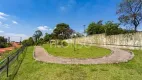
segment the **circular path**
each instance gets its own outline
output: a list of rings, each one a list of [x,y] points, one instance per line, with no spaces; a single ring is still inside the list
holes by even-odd
[[[134,56],[135,55],[131,53],[120,49],[109,47],[104,47],[111,50],[112,52],[113,53],[109,56],[106,56],[101,58],[91,59],[78,59],[76,58],[72,59],[68,58],[56,57],[52,55],[48,54],[47,50],[46,52],[45,49],[40,46],[36,46],[35,49],[34,54],[33,56],[35,60],[44,62],[49,63],[65,64],[109,64],[123,62],[127,62],[133,58]]]

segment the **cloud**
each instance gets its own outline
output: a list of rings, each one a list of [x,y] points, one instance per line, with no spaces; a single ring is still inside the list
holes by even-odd
[[[44,31],[48,30],[48,27],[46,26],[40,26],[36,28],[40,29],[38,30]]]
[[[18,22],[16,21],[11,19],[11,15],[10,17],[9,15],[2,12],[0,12],[0,26],[7,28],[10,28],[11,25],[14,24],[18,24]],[[5,19],[6,19],[6,20],[5,21]],[[11,23],[12,21],[12,24]]]
[[[6,28],[10,28],[8,24],[4,24],[2,25]]]
[[[0,30],[0,33],[4,33],[4,31]]]
[[[45,31],[49,31],[54,30],[46,26],[40,26],[36,28],[38,28],[38,30]]]
[[[2,12],[0,12],[0,19],[6,19],[6,16],[10,16]]]
[[[14,24],[18,24],[18,22],[13,20],[12,23]]]
[[[0,20],[0,26],[7,28],[11,28],[8,26],[11,26],[7,24],[3,24]]]

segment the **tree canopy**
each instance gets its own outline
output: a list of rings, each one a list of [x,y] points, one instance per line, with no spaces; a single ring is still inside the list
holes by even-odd
[[[119,16],[119,21],[124,24],[126,25],[130,24],[128,25],[133,25],[134,26],[134,30],[137,31],[137,27],[139,26],[141,21],[142,21],[142,0],[122,0],[122,1],[119,6],[117,12],[117,13]]]
[[[57,23],[55,30],[54,28],[52,35],[55,37],[53,38],[62,39],[66,39],[70,38],[71,35],[74,31],[70,28],[68,24],[62,23],[58,24]]]
[[[7,39],[1,36],[0,37],[0,48],[3,48],[11,46],[11,44],[9,43],[7,43]]]
[[[41,36],[43,35],[41,31],[39,30],[35,31],[35,32],[33,36],[35,40],[36,43],[39,44],[37,43]]]
[[[104,28],[102,24],[103,23],[98,22],[98,23],[93,22],[91,23],[90,23],[87,29],[87,34],[90,35],[95,34],[99,34],[104,33]]]
[[[105,33],[107,35],[113,35],[118,34],[122,34],[130,32],[130,30],[126,30],[121,28],[119,23],[115,23],[112,21],[107,21],[104,25],[101,20],[96,23],[94,22],[90,23],[87,29],[87,34],[89,35],[98,34]],[[131,32],[132,32],[132,31],[131,30]]]
[[[44,40],[44,42],[49,42],[51,39],[51,35],[47,33],[45,33]]]

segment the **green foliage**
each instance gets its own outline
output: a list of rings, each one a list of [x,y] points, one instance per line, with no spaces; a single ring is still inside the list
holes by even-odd
[[[65,41],[59,40],[58,43],[58,45],[67,46],[68,46],[68,43]]]
[[[115,23],[111,22],[113,21],[108,21],[105,25],[105,31],[106,35],[114,35],[118,34],[125,33],[125,32],[126,31],[119,27],[119,24]]]
[[[61,40],[66,39],[70,38],[70,37],[73,32],[73,30],[68,26],[70,25],[63,23],[59,23],[61,24],[57,24],[55,29],[54,29],[52,34],[55,39],[63,39]]]
[[[39,39],[37,44],[40,45],[44,44],[44,40],[45,39],[41,38]]]
[[[87,30],[87,34],[89,35],[96,34],[100,34],[106,32],[104,30],[104,26],[99,23],[100,24],[93,22],[91,23],[90,23]]]
[[[51,35],[47,33],[45,33],[44,40],[44,42],[49,42],[51,39]]]
[[[28,44],[28,40],[23,40],[22,43],[22,45],[27,45]]]
[[[11,46],[11,44],[9,43],[7,43],[7,39],[1,36],[0,37],[0,48],[3,48]]]
[[[87,29],[87,34],[89,35],[98,34],[105,33],[107,35],[111,35],[122,34],[134,32],[133,30],[126,30],[121,28],[120,25],[120,24],[112,22],[114,21],[109,21],[104,24],[102,24],[102,21],[100,21],[96,23],[94,22],[89,24],[88,28]]]
[[[30,39],[24,40],[22,41],[22,45],[33,46],[35,43],[32,37],[28,38]]]
[[[62,45],[62,41],[60,39],[57,44],[60,45]]]
[[[77,35],[73,35],[73,38],[78,37],[83,37],[84,35],[78,32],[74,33]]]
[[[68,43],[66,41],[62,41],[63,46],[68,46]]]
[[[30,37],[28,41],[29,43],[29,45],[34,45],[34,41],[32,37]]]
[[[43,35],[41,31],[39,30],[35,31],[35,32],[33,36],[36,43],[38,43],[39,40],[42,35]]]

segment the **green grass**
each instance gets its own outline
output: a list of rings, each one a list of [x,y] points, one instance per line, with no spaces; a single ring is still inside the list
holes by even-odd
[[[33,59],[33,47],[29,47],[27,50],[27,52],[24,60],[19,70],[19,71],[14,80],[141,80],[142,78],[142,51],[140,50],[133,50],[133,51],[135,55],[134,59],[127,63],[114,64],[98,65],[70,65],[54,64],[50,64],[46,63],[38,62]]]
[[[110,55],[111,51],[107,49],[102,48],[94,46],[90,46],[76,45],[75,50],[74,52],[74,46],[70,44],[69,46],[64,47],[52,45],[46,44],[43,45],[43,46],[47,51],[48,53],[54,55],[55,56],[59,56],[67,58],[96,58],[105,56]]]
[[[13,79],[15,76],[23,60],[26,53],[26,48],[23,53],[19,54],[19,56],[14,59],[9,65],[8,72],[8,78],[7,75],[7,69],[6,69],[1,73],[0,74],[0,80],[13,80]],[[7,58],[4,62],[5,63],[7,62]],[[12,53],[15,54],[14,52],[16,52],[16,50]],[[3,65],[5,64],[2,64],[0,66]]]

